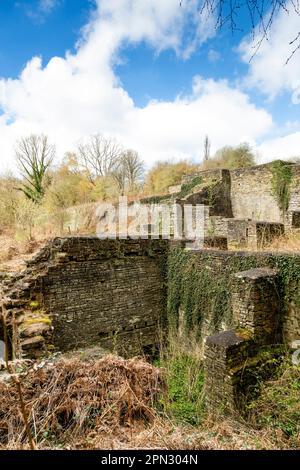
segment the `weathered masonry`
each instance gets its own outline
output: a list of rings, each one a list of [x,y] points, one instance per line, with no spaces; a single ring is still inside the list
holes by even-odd
[[[246,286],[246,292],[250,292],[251,282],[243,281],[237,289],[235,274],[258,268],[269,268],[278,272],[276,279],[276,302],[280,307],[280,329],[282,333],[284,343],[289,344],[300,338],[300,255],[291,253],[242,252],[211,250],[198,250],[188,251],[174,246],[169,252],[168,261],[168,321],[177,324],[180,320],[186,330],[195,331],[199,340],[203,341],[207,337],[221,331],[233,329],[236,324],[233,311],[235,305],[239,305],[234,300],[235,296],[242,298],[244,290],[239,287]],[[267,284],[264,289],[262,283],[261,288],[267,300],[271,288]],[[275,307],[272,307],[271,318],[273,322],[277,321],[277,312],[275,316]],[[250,319],[250,310],[245,316]]]
[[[9,317],[11,334],[14,338],[12,346],[15,354],[37,357],[54,350],[64,351],[98,345],[118,352],[124,355],[136,354],[158,342],[158,325],[164,321],[166,297],[164,278],[168,242],[161,240],[101,240],[97,238],[79,237],[54,239],[33,259],[29,262],[26,270],[20,274],[9,276],[1,284]]]
[[[267,358],[276,356],[278,346],[300,339],[300,255],[279,253],[258,253],[212,250],[185,250],[183,241],[177,243],[162,239],[150,240],[104,240],[94,237],[67,237],[51,240],[27,265],[27,269],[17,274],[2,274],[1,292],[9,321],[10,355],[36,358],[57,351],[66,351],[97,346],[128,356],[146,352],[159,343],[161,334],[167,324],[179,329],[180,333],[186,333],[186,341],[196,338],[203,347],[208,405],[215,409],[225,407],[232,410],[239,406],[248,386],[252,385],[257,369],[262,370]],[[0,325],[0,341],[3,340],[3,330]]]
[[[205,238],[226,239],[228,250],[245,249],[257,250],[265,247],[275,238],[288,231],[300,229],[300,165],[282,161],[275,161],[270,163],[237,170],[217,169],[202,171],[183,178],[182,184],[169,188],[170,195],[147,197],[140,202],[149,204],[154,203],[168,204],[172,207],[174,203],[181,205],[188,204],[205,206],[205,215],[204,228]]]
[[[193,337],[203,344],[204,352],[205,382],[207,403],[214,413],[216,410],[241,411],[251,392],[255,388],[258,375],[263,380],[270,375],[282,348],[287,348],[295,340],[300,339],[300,255],[279,253],[224,252],[209,250],[186,251],[174,247],[169,254],[168,287],[168,317],[170,323],[187,332],[186,338]]]
[[[235,329],[219,333],[207,338],[205,352],[206,384],[206,395],[208,404],[212,409],[220,408],[233,411],[244,406],[250,389],[254,384],[259,372],[262,378],[267,377],[269,372],[273,372],[266,367],[267,359],[275,356],[276,346],[282,343],[282,333],[280,313],[280,304],[277,291],[278,283],[278,271],[266,268],[257,268],[235,274],[233,280],[232,305]]]

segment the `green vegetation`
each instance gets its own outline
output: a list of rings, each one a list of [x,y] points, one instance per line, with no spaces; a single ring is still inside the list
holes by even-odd
[[[232,323],[232,317],[230,297],[230,291],[233,273],[264,265],[279,269],[279,295],[282,300],[282,309],[284,313],[289,302],[293,302],[296,306],[300,308],[300,270],[299,259],[291,255],[256,254],[243,256],[225,255],[221,264],[213,259],[214,255],[209,253],[194,253],[178,248],[173,248],[170,252],[168,263],[168,319],[170,326],[178,327],[179,321],[179,306],[184,313],[183,326],[186,331],[196,331],[200,339],[204,327],[202,319],[206,319],[205,327],[212,331],[217,330],[223,322],[229,327]]]
[[[229,146],[224,147],[217,151],[214,157],[204,162],[203,167],[204,170],[209,169],[219,168],[230,169],[234,169],[250,167],[255,165],[255,158],[253,153],[248,143],[244,143],[235,147]]]
[[[184,176],[196,173],[199,169],[199,166],[184,160],[177,163],[163,162],[157,162],[150,170],[147,174],[145,180],[145,189],[147,193],[154,194],[161,194],[167,192],[169,187],[175,185],[180,184],[182,179]]]
[[[161,348],[158,365],[164,369],[165,373],[166,387],[159,403],[160,408],[172,419],[179,423],[194,425],[199,425],[203,418],[205,410],[204,401],[204,374],[202,360],[196,342],[192,343],[183,335],[179,335],[170,329],[167,346]]]
[[[44,135],[31,135],[21,139],[17,142],[16,157],[19,168],[24,180],[21,189],[27,198],[36,203],[40,203],[50,182],[49,175],[49,170],[55,155],[55,147],[48,142],[48,137]]]
[[[204,375],[202,366],[198,361],[191,356],[187,355],[183,355],[172,359],[167,365],[167,381],[168,393],[163,402],[165,411],[173,417],[179,422],[197,425],[201,422],[204,409],[203,393]]]
[[[166,202],[168,202],[170,199],[170,195],[163,195],[161,196],[153,196],[147,197],[140,199],[140,202],[143,204],[160,204]]]
[[[290,166],[288,163],[281,161],[274,161],[271,168],[272,174],[272,193],[276,200],[281,211],[284,217],[288,209],[290,200],[290,191],[292,180],[292,171]]]
[[[262,386],[260,395],[251,405],[251,419],[254,425],[260,428],[268,428],[274,431],[279,430],[287,437],[292,439],[299,439],[300,431],[300,366],[295,366],[291,365],[289,356],[278,370],[276,376],[271,380],[267,382]]]
[[[176,196],[179,198],[183,198],[190,194],[195,187],[199,185],[203,182],[203,178],[200,176],[196,176],[190,181],[189,182],[182,185],[180,193]]]

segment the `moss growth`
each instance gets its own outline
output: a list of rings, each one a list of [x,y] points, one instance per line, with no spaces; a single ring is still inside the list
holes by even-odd
[[[39,317],[28,318],[22,323],[21,327],[21,331],[31,325],[38,324],[46,324],[50,326],[52,325],[52,321],[51,320],[48,316],[41,316]]]
[[[35,300],[36,301],[31,301],[29,304],[30,309],[33,310],[38,310],[40,306],[39,302]]]
[[[290,165],[285,162],[279,161],[273,162],[271,167],[272,175],[272,182],[271,180],[272,188],[272,193],[276,200],[279,208],[284,216],[289,207],[290,197],[290,189],[292,181],[292,171]]]
[[[236,334],[240,336],[241,338],[245,340],[249,340],[253,339],[253,332],[248,330],[249,329],[243,328],[241,328],[236,330]]]
[[[171,195],[167,194],[169,195],[156,196],[152,196],[141,199],[140,200],[139,202],[142,204],[160,204],[164,202],[168,202],[170,200],[171,196]]]
[[[203,178],[200,176],[196,176],[189,182],[182,185],[180,193],[176,196],[179,198],[183,198],[190,194],[195,187],[203,183]]]

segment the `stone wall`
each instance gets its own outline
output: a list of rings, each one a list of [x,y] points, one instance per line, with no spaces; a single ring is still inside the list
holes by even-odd
[[[202,204],[209,207],[210,216],[233,217],[231,202],[231,179],[229,170],[224,169],[216,170],[205,171],[197,173],[197,177],[201,179],[201,184],[195,186],[187,196],[181,199],[181,202],[195,205],[198,204]],[[194,180],[184,179],[186,185]],[[183,184],[181,188],[185,188]]]
[[[124,355],[134,354],[158,342],[158,325],[164,321],[166,297],[164,279],[164,266],[166,261],[168,242],[163,240],[101,240],[97,238],[81,237],[57,238],[48,244],[28,265],[27,269],[22,273],[4,280],[2,286],[6,299],[5,303],[11,318],[15,318],[18,328],[18,345],[23,355],[34,356],[43,354],[54,349],[64,351],[92,346],[100,346],[110,349],[115,349]]]
[[[234,320],[236,329],[216,334],[207,338],[206,342],[204,359],[206,380],[205,382],[207,403],[210,409],[214,410],[219,409],[230,412],[243,411],[247,402],[251,401],[259,387],[261,381],[271,376],[276,366],[276,356],[279,352],[278,344],[282,343],[281,332],[280,309],[282,305],[279,296],[278,271],[267,268],[256,268],[242,272],[233,274],[232,304]]]
[[[272,190],[272,163],[248,168],[230,171],[231,179],[231,199],[233,214],[233,218],[244,219],[252,219],[261,221],[278,222],[282,222],[282,216],[276,200],[273,195]],[[299,210],[300,206],[300,165],[291,165],[292,175],[291,194],[290,198],[289,211]]]
[[[279,297],[281,304],[280,320],[282,323],[283,341],[289,344],[293,341],[300,339],[300,255],[284,253],[240,252],[209,250],[200,250],[187,252],[175,246],[169,253],[168,316],[170,322],[178,321],[179,311],[188,330],[197,331],[197,337],[203,340],[208,336],[232,328],[234,324],[232,304],[232,293],[234,289],[233,274],[254,268],[270,268],[278,270]],[[274,314],[274,324],[278,321]]]
[[[227,219],[227,228],[228,248],[232,250],[239,249],[243,249],[247,248],[254,251],[260,250],[272,242],[276,238],[284,234],[284,225],[277,222],[262,222],[245,219]]]
[[[166,321],[166,302],[168,296],[169,316],[178,317],[180,310],[187,328],[198,330],[198,335],[202,339],[217,332],[232,328],[234,324],[231,299],[234,288],[232,274],[254,268],[267,267],[278,270],[279,297],[281,303],[281,318],[284,341],[289,343],[300,338],[300,254],[232,252],[206,249],[189,251],[182,248],[183,242],[172,242],[169,249],[169,240],[104,240],[86,237],[57,238],[48,244],[38,255],[29,262],[26,270],[21,273],[7,276],[2,281],[2,289],[6,305],[12,321],[10,327],[18,326],[18,337],[14,349],[21,350],[24,355],[39,355],[57,349],[62,351],[96,345],[111,349],[115,347],[122,353],[130,354],[156,343],[157,323]],[[169,269],[167,287],[164,270],[167,261]]]

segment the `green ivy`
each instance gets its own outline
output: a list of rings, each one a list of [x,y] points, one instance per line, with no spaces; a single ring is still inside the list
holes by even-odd
[[[290,200],[290,189],[292,181],[292,172],[291,167],[288,163],[280,161],[273,162],[271,167],[272,177],[271,186],[272,184],[272,193],[275,198],[282,213],[284,216],[288,209]]]
[[[189,182],[182,185],[180,193],[177,195],[175,195],[179,198],[183,198],[190,194],[192,192],[193,188],[203,183],[203,178],[200,176],[196,176],[190,181]]]
[[[201,338],[204,323],[209,326],[210,331],[219,331],[223,321],[229,328],[232,324],[231,297],[232,274],[241,271],[263,266],[267,266],[279,269],[279,297],[282,302],[283,314],[291,301],[300,309],[300,256],[289,255],[257,254],[244,254],[230,255],[220,264],[216,254],[201,252],[186,251],[180,248],[174,248],[170,250],[168,261],[168,300],[167,309],[169,326],[177,328],[179,321],[179,306],[184,311],[184,326],[187,332],[191,330],[196,331]]]
[[[152,196],[140,199],[139,203],[140,202],[142,204],[158,204],[169,201],[171,196],[172,195],[164,195],[160,196]]]

